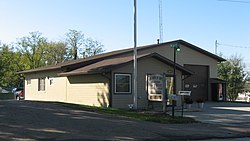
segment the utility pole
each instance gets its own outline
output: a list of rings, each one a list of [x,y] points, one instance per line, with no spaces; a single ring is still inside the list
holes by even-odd
[[[134,101],[133,108],[136,109],[137,109],[137,96],[138,98],[137,93],[137,30],[136,26],[137,28],[136,15],[137,15],[136,12],[137,14],[136,7],[136,2],[137,4],[136,0],[134,0],[134,57],[133,55],[134,64],[133,73],[134,71],[133,75],[134,73],[133,82],[134,85],[133,90]]]
[[[176,95],[177,94],[176,91],[176,53],[180,51],[180,44],[178,43],[174,44],[173,45],[172,43],[171,48],[173,48],[174,53],[173,51],[174,59],[173,57],[174,61],[174,65],[173,78],[174,78],[173,81],[174,85],[173,86],[173,94]],[[172,116],[174,119],[174,108],[175,104],[174,106],[174,101],[172,98]]]

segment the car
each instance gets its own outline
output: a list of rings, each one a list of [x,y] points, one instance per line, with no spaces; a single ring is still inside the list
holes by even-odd
[[[19,100],[23,100],[24,98],[24,92],[22,87],[18,88],[16,88],[13,90],[14,98],[14,99]]]

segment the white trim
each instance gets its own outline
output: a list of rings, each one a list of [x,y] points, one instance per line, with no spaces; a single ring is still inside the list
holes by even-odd
[[[121,73],[116,73],[115,76],[115,81],[114,79],[115,83],[115,93],[120,94],[131,94],[131,89],[132,85],[131,82],[132,84],[131,78],[131,74]],[[128,76],[129,78],[129,92],[117,92],[116,83],[116,76],[118,76],[119,75]]]

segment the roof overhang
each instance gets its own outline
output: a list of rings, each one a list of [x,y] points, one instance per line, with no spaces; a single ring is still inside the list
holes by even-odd
[[[48,66],[42,67],[34,69],[27,70],[16,72],[19,74],[31,73],[35,72],[46,71],[59,69],[62,67],[58,65],[50,65]]]
[[[227,81],[217,78],[210,78],[209,81],[210,79],[210,83],[227,83]]]
[[[63,71],[67,70],[65,71],[75,70],[75,69],[91,65],[91,64],[95,64],[101,61],[109,59],[116,58],[122,55],[123,54],[133,54],[133,48],[128,48],[130,49],[125,49],[109,52],[97,55],[82,59],[74,60],[69,61],[43,67],[29,70],[26,70],[18,72],[19,74],[32,73],[36,72],[53,70],[57,69],[61,69]],[[169,45],[175,43],[179,43],[203,54],[214,59],[218,62],[226,61],[225,59],[209,52],[198,47],[183,40],[174,40],[176,41],[172,41],[159,44],[155,44],[144,46],[138,47],[138,51],[150,48],[153,48],[164,45]],[[168,61],[170,60],[162,56],[160,57],[155,57],[160,60],[171,65],[174,63],[170,61]],[[179,65],[177,63],[177,69],[183,70],[184,72],[185,73],[190,74],[190,72]]]
[[[86,66],[67,72],[57,74],[60,76],[68,76],[85,74],[89,74],[106,73],[111,71],[111,70],[120,66],[123,65],[133,62],[133,56],[131,55],[132,56],[122,57],[117,57],[109,59],[106,59]],[[174,67],[174,62],[157,53],[147,53],[149,54],[138,55],[137,58],[139,60],[150,57],[154,58],[172,67]],[[180,65],[176,63],[176,69],[182,72],[183,75],[192,75],[193,73],[193,72]]]

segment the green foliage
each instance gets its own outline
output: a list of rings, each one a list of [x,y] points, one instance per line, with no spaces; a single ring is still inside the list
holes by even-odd
[[[41,36],[42,34],[38,32],[30,32],[30,35],[28,36],[22,37],[17,43],[19,51],[21,52],[24,57],[25,55],[25,60],[27,65],[26,66],[27,68],[25,69],[32,69],[37,68],[43,66],[44,66],[46,60],[44,60],[45,49],[49,47],[47,47],[48,45],[47,40],[46,38]]]
[[[244,87],[246,80],[247,73],[244,70],[245,66],[243,63],[242,58],[241,58],[237,56],[232,56],[232,57],[228,59],[228,61],[218,64],[218,74],[219,78],[224,80],[227,81],[227,96],[228,100],[233,101],[237,98],[238,94],[244,90]]]
[[[0,100],[14,99],[13,93],[3,94],[0,93]]]
[[[46,61],[44,62],[48,65],[60,63],[64,61],[65,60],[66,52],[66,44],[62,42],[51,42],[49,43],[48,43],[46,47],[48,47],[45,50],[44,58]]]
[[[69,47],[68,50],[68,58],[70,58],[76,60],[78,58],[78,54],[77,50],[83,45],[84,41],[84,35],[81,31],[73,30],[70,29],[68,33],[66,33],[66,41]]]
[[[90,38],[85,39],[84,36],[84,34],[80,31],[74,30],[70,30],[68,31],[70,32],[66,33],[67,53],[67,59],[69,60],[74,59],[74,60],[78,58],[84,58],[102,53],[103,52],[104,52],[103,46],[101,43],[101,42],[94,40]]]
[[[4,44],[1,48],[0,53],[0,86],[8,87],[9,86],[18,86],[22,85],[22,83],[23,77],[17,74],[16,72],[23,68],[23,65],[19,64],[20,58],[20,53],[18,52],[13,52],[13,47],[9,47],[11,46],[9,45]]]
[[[90,57],[88,56],[93,56],[101,53],[104,52],[103,45],[102,46],[101,42],[94,40],[90,38],[87,38],[85,41],[85,52],[84,50],[81,54],[83,55],[83,58]]]
[[[80,47],[84,48],[83,53],[79,53],[86,57],[98,54],[103,52],[103,45],[98,41],[93,40],[88,38],[85,43],[84,35],[81,31],[71,30],[66,34],[67,38],[65,42],[48,42],[47,38],[43,37],[40,32],[30,32],[28,36],[24,36],[17,40],[15,46],[13,45],[0,44],[0,86],[11,87],[23,86],[23,77],[21,74],[17,74],[17,72],[30,69],[41,67],[48,65],[60,63],[66,61],[64,60],[69,60],[79,58],[77,51]]]

